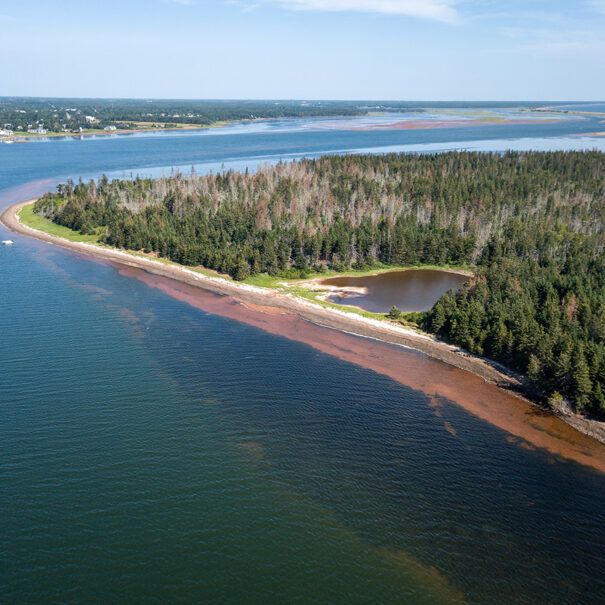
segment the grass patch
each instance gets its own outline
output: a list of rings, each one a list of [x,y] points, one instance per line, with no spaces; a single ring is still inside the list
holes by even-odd
[[[83,235],[66,227],[54,223],[49,220],[34,213],[33,208],[33,204],[28,204],[21,209],[18,214],[20,222],[32,228],[39,230],[54,236],[60,237],[74,242],[99,243],[100,239],[104,233],[104,228],[97,229],[97,233],[93,235]]]
[[[258,275],[251,276],[247,278],[241,282],[246,284],[261,287],[281,289],[284,281],[290,281],[286,278],[279,276],[271,276],[267,274],[256,274]]]

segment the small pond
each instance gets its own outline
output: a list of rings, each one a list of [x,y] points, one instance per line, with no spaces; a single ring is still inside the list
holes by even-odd
[[[371,312],[388,312],[393,305],[404,311],[425,311],[431,308],[440,297],[450,289],[457,290],[468,280],[468,276],[441,270],[423,269],[413,269],[411,270],[392,271],[374,275],[355,277],[339,277],[329,278],[319,281],[318,285],[333,287],[334,291],[327,296],[326,300],[340,304],[353,305]]]

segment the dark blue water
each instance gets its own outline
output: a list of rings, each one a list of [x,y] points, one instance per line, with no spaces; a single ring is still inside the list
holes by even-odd
[[[439,419],[425,394],[301,344],[236,321],[198,310],[105,265],[13,234],[17,245],[0,249],[0,603],[164,602],[479,603],[599,603],[603,595],[605,480],[597,471],[512,444],[507,434],[444,400]],[[315,154],[329,150],[408,143],[409,132],[385,133],[270,132],[251,134],[137,137],[0,146],[2,205],[42,190],[57,178],[131,169],[216,164],[233,159],[253,165],[260,155]],[[457,429],[455,437],[444,429],[444,419]]]

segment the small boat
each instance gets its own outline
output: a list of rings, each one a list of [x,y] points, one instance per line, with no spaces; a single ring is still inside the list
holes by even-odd
[[[14,243],[14,241],[9,239],[10,240],[2,240],[2,244],[5,245],[13,245]]]

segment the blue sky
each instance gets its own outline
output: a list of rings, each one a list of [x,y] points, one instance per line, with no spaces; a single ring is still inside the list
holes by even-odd
[[[0,0],[0,95],[106,97],[362,99],[447,100],[605,100],[605,0],[104,0]]]

